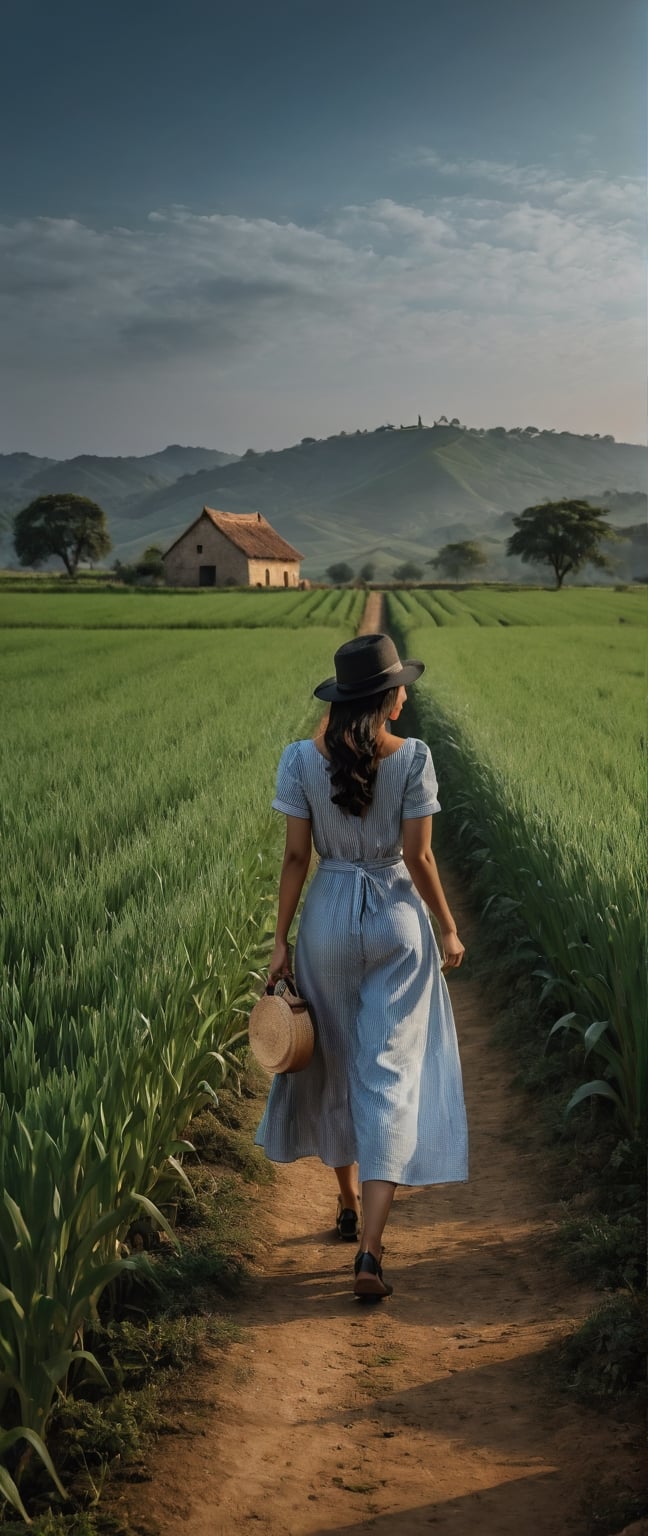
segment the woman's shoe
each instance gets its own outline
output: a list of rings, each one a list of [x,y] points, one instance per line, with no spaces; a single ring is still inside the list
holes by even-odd
[[[393,1286],[383,1281],[382,1267],[373,1254],[367,1250],[358,1254],[354,1262],[355,1281],[354,1294],[364,1300],[377,1300],[393,1294]]]
[[[357,1277],[359,1271],[360,1263],[364,1251],[359,1248],[354,1260],[354,1273]],[[381,1245],[381,1259],[385,1252],[384,1245]]]
[[[338,1196],[338,1201],[336,1217],[336,1230],[341,1239],[347,1241],[357,1241],[359,1234],[359,1216],[353,1209],[343,1207],[341,1196]]]

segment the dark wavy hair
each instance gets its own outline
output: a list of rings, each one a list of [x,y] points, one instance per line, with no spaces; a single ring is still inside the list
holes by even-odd
[[[360,816],[372,803],[377,773],[376,736],[396,702],[399,690],[397,686],[364,697],[346,702],[332,702],[324,740],[330,761],[329,771],[333,792],[330,799],[346,813]]]

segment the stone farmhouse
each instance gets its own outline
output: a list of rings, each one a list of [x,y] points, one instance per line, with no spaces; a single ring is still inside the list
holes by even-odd
[[[226,586],[297,587],[300,582],[300,562],[304,557],[278,534],[260,513],[237,513],[218,511],[205,506],[200,516],[180,535],[162,556],[166,583],[175,586]]]

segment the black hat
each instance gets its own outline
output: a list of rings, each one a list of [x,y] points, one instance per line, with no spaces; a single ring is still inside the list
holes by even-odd
[[[387,634],[363,634],[342,645],[335,653],[336,676],[328,678],[314,689],[314,696],[327,701],[343,702],[414,682],[425,670],[424,662],[412,659],[401,661],[394,643]]]

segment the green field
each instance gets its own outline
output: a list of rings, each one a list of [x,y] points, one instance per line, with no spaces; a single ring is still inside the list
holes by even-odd
[[[313,682],[330,670],[332,650],[353,631],[311,627],[299,635],[273,628],[261,642],[256,632],[128,631],[3,631],[0,635],[4,720],[0,749],[0,820],[3,848],[0,1003],[3,1084],[0,1132],[0,1420],[44,1437],[56,1388],[64,1388],[84,1322],[107,1282],[124,1268],[116,1248],[138,1209],[167,1198],[177,1180],[178,1138],[190,1117],[220,1083],[232,1043],[244,1028],[276,896],[279,823],[270,806],[277,760],[285,741],[310,729],[319,709],[312,697]],[[0,1465],[0,1494],[8,1487]]]
[[[332,652],[356,629],[366,594],[336,590],[298,593],[0,593],[0,657],[4,706],[0,753],[0,827],[2,834],[0,1029],[3,1063],[0,1132],[0,1408],[3,1423],[45,1438],[54,1395],[71,1387],[68,1377],[97,1297],[127,1263],[117,1248],[136,1212],[166,1202],[181,1176],[182,1131],[234,1062],[274,914],[281,826],[269,807],[282,744],[310,729],[319,712],[311,688],[332,670]],[[437,767],[441,804],[474,876],[474,889],[501,926],[502,946],[535,972],[562,1028],[578,1029],[589,1051],[582,1075],[597,1078],[628,1135],[644,1128],[646,1115],[645,978],[640,966],[645,658],[642,592],[390,592],[389,620],[404,653],[423,657],[428,671],[411,694]],[[0,1493],[11,1494],[6,1471],[7,1439],[0,1434]]]
[[[642,622],[646,607],[638,595],[568,592],[552,594],[488,594],[488,608],[506,613],[507,623],[438,625],[431,613],[420,627],[420,608],[406,594],[388,594],[388,611],[404,652],[426,661],[426,674],[413,692],[421,731],[429,741],[443,790],[440,800],[472,864],[481,893],[501,919],[505,948],[515,939],[520,953],[544,980],[543,996],[555,1006],[555,1019],[583,1036],[590,1079],[612,1100],[625,1130],[634,1135],[645,1126],[648,1113],[648,1061],[646,975],[641,959],[644,949],[646,640]]]
[[[112,629],[117,628],[254,628],[263,627],[300,628],[306,623],[335,628],[350,625],[352,633],[359,622],[366,598],[361,590],[339,588],[289,592],[221,591],[207,589],[190,593],[127,590],[115,593],[60,590],[47,593],[4,591],[0,588],[0,627]]]
[[[522,591],[476,587],[452,592],[447,589],[430,589],[396,590],[387,594],[390,620],[402,629],[431,624],[441,627],[479,628],[540,625],[546,627],[617,623],[646,625],[648,617],[648,596],[645,588],[620,592],[597,589],[575,589]]]

